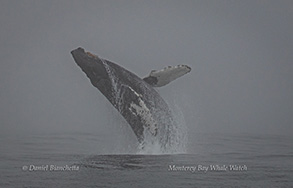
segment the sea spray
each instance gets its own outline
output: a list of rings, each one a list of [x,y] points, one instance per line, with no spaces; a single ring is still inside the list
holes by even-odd
[[[183,113],[175,98],[172,104],[168,104],[172,112],[173,116],[174,123],[173,124],[170,128],[171,129],[170,131],[172,135],[170,137],[171,146],[173,146],[170,149],[172,153],[186,153],[186,147],[188,139],[187,134],[187,129]]]
[[[137,154],[153,154],[157,155],[164,154],[177,154],[186,153],[187,137],[187,130],[184,118],[182,111],[175,100],[173,104],[168,104],[172,112],[173,118],[172,122],[173,123],[169,124],[168,131],[168,135],[161,135],[168,137],[168,141],[166,142],[164,146],[159,137],[153,137],[149,135],[145,130],[144,135],[144,141],[143,143],[139,145]],[[165,117],[161,117],[163,122]]]

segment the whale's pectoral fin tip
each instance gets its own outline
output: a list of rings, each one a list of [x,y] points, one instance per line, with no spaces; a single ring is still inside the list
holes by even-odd
[[[152,70],[148,77],[143,78],[143,80],[154,87],[160,87],[166,85],[172,81],[190,72],[191,70],[191,68],[189,66],[185,65],[179,65],[175,66],[168,66],[160,70]]]

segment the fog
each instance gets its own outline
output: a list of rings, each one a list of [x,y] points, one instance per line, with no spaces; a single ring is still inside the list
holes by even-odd
[[[193,69],[190,73],[164,87],[157,89],[167,101],[176,103],[182,111],[188,130],[195,132],[219,132],[292,135],[293,129],[293,1],[287,1],[148,1],[108,1],[7,1],[0,2],[0,32],[1,36],[0,57],[1,62],[0,77],[0,103],[1,133],[15,135],[36,132],[56,132],[60,131],[93,132],[114,131],[119,128],[119,121],[124,121],[107,100],[97,89],[93,87],[86,76],[75,63],[69,51],[80,46],[91,52],[120,65],[142,77],[148,75],[150,71],[160,69],[168,65],[187,64]]]

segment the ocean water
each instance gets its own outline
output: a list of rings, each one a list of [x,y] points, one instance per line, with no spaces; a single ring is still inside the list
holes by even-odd
[[[105,135],[93,133],[65,132],[63,133],[42,133],[13,136],[9,135],[1,135],[0,147],[1,169],[0,187],[127,187],[293,187],[293,138],[288,136],[247,134],[235,134],[195,133],[187,140],[186,152],[165,154],[145,154],[135,150],[123,152],[116,151],[110,152],[113,145],[105,143]]]

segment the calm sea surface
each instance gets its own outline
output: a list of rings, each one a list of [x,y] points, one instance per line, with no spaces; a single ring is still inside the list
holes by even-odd
[[[288,136],[270,135],[261,136],[255,135],[215,134],[200,134],[188,140],[186,153],[172,154],[138,154],[134,152],[115,153],[105,152],[105,147],[113,147],[103,141],[103,135],[91,133],[50,133],[15,136],[1,135],[0,148],[1,146],[0,161],[1,170],[0,187],[126,187],[293,187],[293,138]]]

